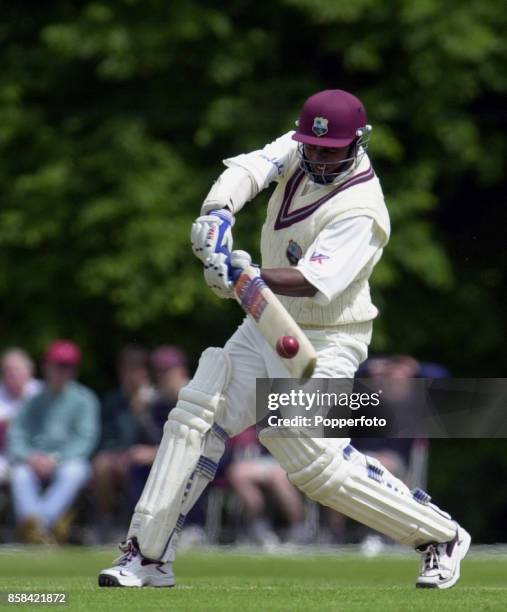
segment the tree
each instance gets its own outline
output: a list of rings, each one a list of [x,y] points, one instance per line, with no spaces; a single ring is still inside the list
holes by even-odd
[[[382,311],[375,333],[374,349],[409,352],[443,361],[456,372],[492,372],[491,355],[500,367],[506,363],[502,342],[505,263],[495,250],[503,241],[498,231],[474,238],[474,228],[497,227],[506,215],[502,206],[476,207],[484,192],[501,201],[506,152],[501,127],[506,121],[501,107],[507,84],[504,10],[495,0],[449,4],[449,10],[434,2],[363,0],[353,3],[300,0],[252,3],[182,2],[115,0],[111,2],[54,2],[47,5],[11,5],[5,9],[0,96],[1,195],[0,232],[4,343],[20,342],[38,352],[53,335],[71,334],[81,340],[94,356],[111,353],[128,337],[151,343],[175,336],[195,357],[207,342],[222,342],[240,317],[235,304],[217,302],[202,282],[198,263],[188,255],[189,227],[225,156],[256,148],[291,126],[306,95],[320,88],[342,86],[363,97],[374,125],[371,152],[382,180],[393,223],[393,238],[373,278],[374,296]],[[239,215],[236,242],[257,254],[257,234],[249,230],[261,224],[266,195]]]

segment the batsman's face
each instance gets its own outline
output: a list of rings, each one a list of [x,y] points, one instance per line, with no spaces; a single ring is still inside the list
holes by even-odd
[[[304,153],[306,158],[312,167],[312,171],[318,174],[325,173],[331,173],[338,172],[343,161],[349,157],[349,147],[339,148],[332,148],[306,144],[304,146]]]

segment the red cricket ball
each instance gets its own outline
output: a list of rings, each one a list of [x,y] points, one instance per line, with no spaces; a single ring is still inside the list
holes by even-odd
[[[299,349],[299,343],[295,337],[291,336],[284,336],[279,338],[276,344],[276,350],[279,355],[283,358],[289,359],[294,357],[298,353]]]

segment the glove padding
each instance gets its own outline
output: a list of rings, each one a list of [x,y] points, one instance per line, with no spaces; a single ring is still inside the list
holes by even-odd
[[[231,212],[223,209],[213,211],[207,215],[198,217],[192,226],[191,233],[191,239],[192,249],[195,255],[205,264],[207,259],[213,255],[219,253],[228,253],[232,250],[233,240],[231,228],[234,224],[235,220]]]
[[[229,255],[224,253],[213,253],[204,263],[204,278],[207,285],[219,298],[224,299],[233,298],[233,283],[229,276],[230,271],[229,262]]]
[[[230,265],[234,268],[238,268],[242,270],[252,265],[252,259],[249,253],[243,250],[235,250],[231,252],[230,259]],[[260,275],[260,269],[258,268]]]
[[[230,257],[224,253],[217,253],[210,256],[206,261],[204,265],[204,276],[207,284],[217,296],[223,299],[233,298],[233,289],[234,285],[233,278],[233,269],[243,270],[247,267],[251,266],[252,260],[250,255],[245,251],[238,250],[230,252]],[[259,270],[258,274],[260,275],[260,269],[256,268]]]

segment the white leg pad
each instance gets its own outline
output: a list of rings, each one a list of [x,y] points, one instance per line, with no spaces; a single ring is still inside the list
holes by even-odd
[[[230,370],[228,357],[222,349],[209,348],[202,354],[196,374],[189,384],[180,391],[178,401],[165,424],[163,437],[141,497],[137,503],[128,534],[128,538],[136,537],[141,551],[145,557],[156,560],[162,559],[167,550],[170,537],[177,528],[178,520],[180,516],[188,482],[198,466],[209,475],[212,471],[206,468],[206,458],[202,455],[204,440],[221,410],[223,402],[223,390],[228,383]]]
[[[421,490],[411,492],[405,484],[390,473],[376,460],[361,453],[348,444],[348,440],[301,437],[280,436],[279,430],[264,429],[258,437],[287,472],[290,481],[312,499],[332,508],[374,529],[399,542],[415,547],[432,542],[448,542],[456,536],[456,523],[436,506],[430,502],[430,497]]]
[[[228,438],[227,434],[218,425],[214,424],[211,430],[206,435],[203,449],[196,466],[186,483],[181,503],[180,512],[175,527],[170,535],[166,546],[161,557],[161,561],[166,562],[175,560],[177,546],[180,534],[183,527],[187,514],[195,504],[206,487],[214,478],[220,459],[225,451],[225,444]]]

